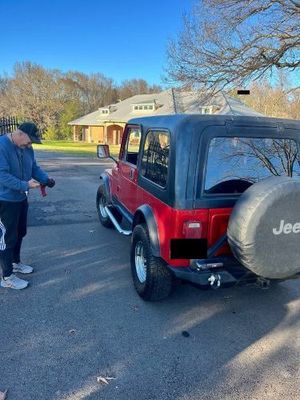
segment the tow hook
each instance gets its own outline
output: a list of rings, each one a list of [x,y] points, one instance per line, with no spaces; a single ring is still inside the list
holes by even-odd
[[[260,278],[257,278],[256,283],[257,286],[262,289],[269,289],[270,285],[270,280],[262,277],[258,277]]]
[[[218,274],[211,274],[209,278],[208,277],[208,281],[211,287],[216,289],[220,287],[221,285],[221,276]]]

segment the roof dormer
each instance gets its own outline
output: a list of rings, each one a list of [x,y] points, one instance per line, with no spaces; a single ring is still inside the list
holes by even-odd
[[[203,114],[213,114],[213,106],[211,105],[207,105],[209,106],[200,106],[200,113]]]
[[[135,113],[153,113],[157,108],[157,106],[155,100],[150,101],[135,103],[132,104],[132,111]]]

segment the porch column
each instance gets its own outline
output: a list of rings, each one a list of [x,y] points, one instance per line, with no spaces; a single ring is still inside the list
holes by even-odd
[[[104,136],[103,134],[104,140],[104,144],[107,144],[107,126],[108,125],[104,124]]]

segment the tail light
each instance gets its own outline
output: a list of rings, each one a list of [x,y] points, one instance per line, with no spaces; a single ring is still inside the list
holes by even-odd
[[[202,227],[201,222],[197,221],[185,221],[183,224],[183,236],[186,238],[201,238],[202,236]]]

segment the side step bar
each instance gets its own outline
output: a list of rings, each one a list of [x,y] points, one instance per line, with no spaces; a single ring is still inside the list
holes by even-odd
[[[132,234],[132,231],[130,230],[124,230],[120,225],[114,216],[111,211],[110,211],[108,206],[105,206],[104,208],[107,214],[117,231],[122,234],[128,236]]]

